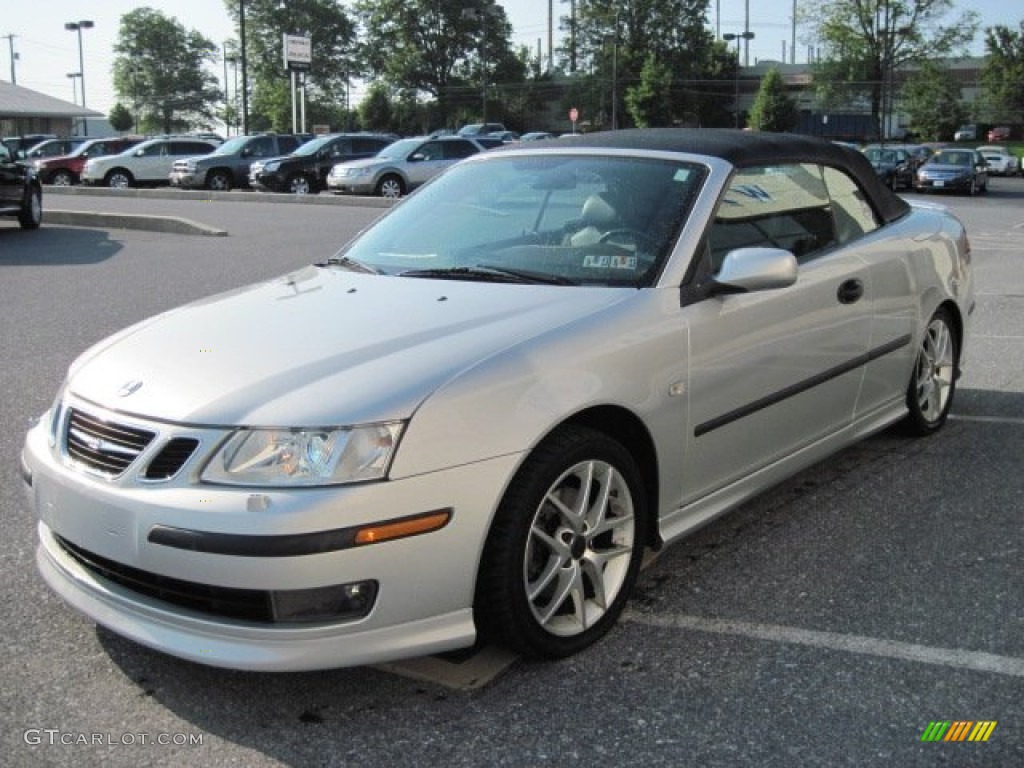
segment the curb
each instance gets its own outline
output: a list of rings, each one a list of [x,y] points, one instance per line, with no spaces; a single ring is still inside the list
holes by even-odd
[[[44,214],[44,221],[49,224],[151,231],[165,233],[224,237],[229,235],[227,231],[196,222],[192,220],[178,217],[167,216],[56,210],[47,209]]]
[[[225,192],[205,190],[189,190],[165,187],[152,189],[143,188],[114,189],[103,187],[83,186],[79,185],[67,187],[44,185],[44,199],[54,196],[77,196],[121,198],[190,200],[256,203],[330,205],[368,208],[390,208],[397,201],[376,197],[331,194],[327,193],[303,195],[284,193],[263,192],[254,190],[236,190]]]

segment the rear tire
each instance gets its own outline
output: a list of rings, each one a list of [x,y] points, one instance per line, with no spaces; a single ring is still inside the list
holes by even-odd
[[[904,419],[905,431],[916,436],[926,436],[939,430],[946,421],[954,398],[959,351],[959,345],[950,310],[941,306],[932,317],[923,336],[906,395],[909,414]]]
[[[474,603],[475,619],[483,637],[532,657],[561,658],[582,650],[600,639],[616,622],[633,590],[642,559],[647,508],[644,488],[634,459],[622,445],[605,434],[583,427],[564,427],[556,431],[536,448],[517,472],[499,506],[484,549]]]

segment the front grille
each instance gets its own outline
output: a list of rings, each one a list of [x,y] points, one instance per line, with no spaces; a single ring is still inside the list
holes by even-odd
[[[152,440],[155,432],[100,419],[75,409],[71,409],[67,421],[65,436],[66,451],[68,456],[88,469],[109,477],[115,477],[127,469]]]
[[[161,449],[157,455],[148,465],[143,475],[148,480],[167,480],[174,476],[190,457],[200,442],[194,438],[179,437],[169,440]]]
[[[135,592],[193,610],[222,617],[268,623],[273,622],[270,593],[265,591],[214,586],[167,577],[120,564],[87,551],[58,536],[56,540],[67,554],[84,568],[101,577]]]

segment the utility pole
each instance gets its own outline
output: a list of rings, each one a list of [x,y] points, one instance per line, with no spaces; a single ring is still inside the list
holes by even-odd
[[[15,63],[18,57],[14,50],[14,38],[17,36],[12,33],[4,36],[9,42],[10,54],[11,78],[12,85],[16,85],[16,74]]]

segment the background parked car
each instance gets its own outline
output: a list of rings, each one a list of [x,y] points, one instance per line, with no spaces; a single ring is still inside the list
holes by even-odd
[[[17,159],[22,158],[29,149],[43,141],[58,138],[53,134],[23,134],[21,135],[4,137],[1,141],[9,150],[12,158]]]
[[[237,186],[245,187],[249,186],[249,172],[251,164],[258,159],[280,157],[291,153],[311,137],[303,135],[266,133],[234,137],[218,146],[213,153],[197,153],[196,157],[179,158],[174,162],[168,176],[169,183],[184,188],[203,188],[219,191],[227,191]]]
[[[907,149],[896,146],[890,146],[872,145],[864,148],[863,152],[870,162],[880,180],[892,190],[912,188],[914,173],[918,164],[914,157]]]
[[[940,150],[919,168],[914,179],[914,188],[917,192],[940,191],[955,191],[966,192],[973,196],[978,193],[987,191],[988,183],[988,166],[983,156],[974,149],[948,148]]]
[[[329,190],[337,194],[375,195],[392,198],[401,197],[460,160],[482,151],[484,147],[474,139],[457,136],[444,136],[433,139],[422,137],[399,140],[384,149],[375,157],[335,165],[328,177],[327,182]]]
[[[316,138],[301,145],[289,155],[258,161],[251,164],[249,172],[249,184],[260,191],[288,192],[301,194],[318,192],[327,188],[327,177],[334,165],[341,162],[372,157],[394,141],[393,137],[377,134],[332,134]]]
[[[42,217],[42,188],[34,169],[29,163],[17,158],[14,152],[5,145],[0,145],[0,216],[16,216],[22,229],[35,229],[40,226]]]
[[[536,131],[522,134],[520,137],[520,141],[532,141],[553,138],[555,138],[555,134],[543,131]]]
[[[954,141],[973,141],[978,139],[978,126],[975,124],[966,124],[957,129],[954,135]]]
[[[1010,176],[1022,173],[1020,158],[1013,154],[1004,146],[980,146],[977,150],[985,159],[989,167],[989,173],[997,175]]]
[[[24,154],[24,157],[30,161],[50,157],[55,157],[65,155],[71,153],[79,146],[89,140],[85,137],[48,139],[30,147]]]
[[[503,132],[507,130],[503,123],[488,123],[482,123],[468,124],[460,128],[457,135],[467,137],[476,137],[498,132]]]
[[[81,180],[84,185],[102,185],[114,188],[124,188],[144,184],[166,184],[168,175],[174,162],[179,159],[211,153],[217,145],[207,140],[178,137],[162,137],[148,140],[118,154],[88,159],[82,171]]]
[[[61,156],[36,159],[34,163],[42,183],[60,186],[67,186],[78,183],[85,164],[89,158],[101,157],[120,153],[135,146],[143,141],[144,137],[132,136],[134,137],[118,137],[98,139],[91,139],[80,144],[68,154]]]
[[[1005,141],[1009,139],[1011,134],[1011,129],[1007,126],[997,126],[988,131],[987,136],[987,140],[991,142],[998,141]]]

